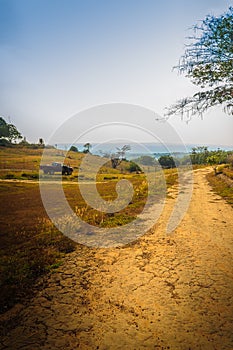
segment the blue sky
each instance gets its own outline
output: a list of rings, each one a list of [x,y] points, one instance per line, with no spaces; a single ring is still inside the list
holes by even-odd
[[[191,33],[188,29],[209,14],[217,15],[225,12],[232,2],[227,0],[199,0],[195,1],[181,0],[168,1],[164,0],[121,0],[115,1],[89,0],[0,0],[0,115],[10,119],[28,140],[36,142],[40,136],[47,140],[51,133],[69,117],[82,110],[96,105],[114,102],[130,103],[147,107],[162,115],[165,108],[180,98],[191,94],[198,89],[191,84],[189,80],[173,71],[172,67],[177,64],[184,50],[185,38]],[[204,120],[195,117],[188,125],[178,117],[171,118],[170,122],[186,143],[232,145],[233,118],[224,114],[219,107],[204,115]]]

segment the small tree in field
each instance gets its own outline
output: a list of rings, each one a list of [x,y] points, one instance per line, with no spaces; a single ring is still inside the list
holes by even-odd
[[[90,150],[92,146],[89,142],[85,144],[84,144],[83,148],[84,146],[83,153],[91,153]]]
[[[130,145],[124,145],[123,147],[119,148],[117,146],[117,152],[111,155],[111,158],[112,168],[116,169],[115,168],[123,161],[121,160],[126,160],[125,155],[126,157],[126,152],[130,150],[131,149]]]
[[[45,145],[43,138],[39,138],[38,142],[39,146],[43,148]]]
[[[139,173],[140,172],[142,171],[139,165],[132,161],[130,161],[129,164],[128,169],[130,173],[135,172]]]
[[[212,106],[222,105],[226,113],[233,115],[233,9],[231,6],[226,13],[218,17],[208,15],[200,24],[193,27],[194,31],[193,36],[189,37],[190,42],[186,47],[184,54],[181,58],[179,64],[176,68],[181,74],[185,74],[195,85],[200,86],[201,90],[190,97],[183,98],[169,108],[167,115],[180,114],[185,115],[188,120],[194,115],[201,115]]]
[[[161,156],[158,160],[158,161],[163,168],[172,168],[176,167],[175,161],[174,160],[172,156],[170,155],[163,155],[165,156]]]
[[[77,152],[78,152],[78,148],[76,146],[72,145],[70,148],[70,151]]]

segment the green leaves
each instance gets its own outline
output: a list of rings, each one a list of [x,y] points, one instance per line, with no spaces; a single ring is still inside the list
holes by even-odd
[[[0,118],[0,138],[4,138],[10,141],[11,142],[20,139],[22,139],[22,136],[15,126],[12,124],[8,124],[1,116]]]
[[[202,22],[200,26],[194,26],[194,36],[189,38],[190,42],[180,60],[179,64],[176,68],[181,73],[186,75],[196,85],[200,86],[202,90],[191,97],[184,98],[179,101],[168,109],[167,115],[180,114],[188,119],[197,114],[201,115],[209,108],[216,105],[223,105],[225,112],[229,114],[233,115],[233,8],[230,7],[228,12],[218,17],[208,15]]]

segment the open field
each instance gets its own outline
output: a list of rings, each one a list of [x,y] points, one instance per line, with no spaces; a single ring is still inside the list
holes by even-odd
[[[120,248],[88,248],[77,244],[76,250],[65,257],[62,265],[46,278],[46,284],[36,294],[26,307],[16,307],[4,315],[3,319],[6,325],[14,314],[19,322],[11,325],[11,330],[1,340],[2,349],[32,349],[36,350],[63,349],[103,350],[110,349],[140,349],[205,350],[214,349],[225,350],[233,348],[232,324],[233,316],[233,276],[232,272],[233,256],[233,208],[211,190],[206,177],[212,169],[196,169],[194,173],[194,188],[190,206],[183,220],[172,234],[168,236],[165,231],[167,220],[173,208],[178,189],[176,185],[170,188],[164,210],[156,226],[135,242]]]
[[[229,344],[233,345],[229,326],[232,315],[230,298],[232,294],[232,212],[230,206],[212,192],[206,180],[205,175],[215,191],[232,204],[232,171],[230,167],[220,166],[216,175],[208,169],[195,169],[193,197],[190,208],[184,220],[177,229],[174,236],[167,237],[165,233],[166,220],[172,209],[177,193],[177,169],[164,170],[168,195],[165,208],[159,222],[152,230],[135,242],[120,248],[101,249],[89,248],[73,242],[59,232],[49,220],[40,197],[38,175],[41,150],[24,151],[15,149],[11,152],[4,149],[2,153],[3,159],[0,197],[2,202],[0,264],[0,290],[1,306],[0,327],[2,335],[6,335],[2,344],[3,348],[19,349],[29,344],[30,348],[37,349],[62,348],[65,343],[68,349],[78,348],[87,349],[123,348],[148,349],[154,348],[188,349],[191,343],[191,349],[199,349],[193,333],[198,334],[203,349],[208,349],[208,344],[222,344],[222,349],[228,349]],[[97,175],[97,189],[102,198],[107,201],[116,199],[116,185],[119,180],[126,179],[133,183],[134,195],[130,204],[123,210],[113,215],[99,213],[85,204],[77,184],[78,168],[83,154],[72,153],[69,159],[75,170],[73,177],[64,176],[62,182],[65,195],[73,211],[86,222],[99,227],[113,227],[126,224],[134,219],[143,209],[148,193],[144,174],[128,173],[126,168],[112,169],[108,166],[103,167]],[[90,173],[82,185],[87,187],[94,181],[94,175]],[[43,180],[49,179],[55,182],[59,180],[59,176],[44,175]],[[160,176],[156,188],[158,199],[161,193]],[[56,161],[61,161],[62,155],[56,155],[57,150],[52,150]],[[202,300],[209,306],[206,310],[202,304]],[[25,336],[19,336],[22,332],[23,327]],[[223,333],[225,343],[220,339]],[[218,316],[217,309],[223,310]],[[30,177],[30,173],[36,176]]]
[[[0,147],[0,157],[1,161],[0,166],[0,179],[38,179],[40,162],[44,150],[42,149],[19,148],[15,147],[12,148]],[[60,162],[73,167],[74,171],[72,176],[63,177],[68,181],[77,180],[78,170],[84,154],[77,152],[68,152],[61,150],[52,148],[47,150],[44,161],[48,164],[52,162]],[[106,176],[111,178],[120,174],[125,174],[129,173],[127,169],[128,162],[123,161],[118,169],[112,169],[110,162],[106,157],[106,164],[102,167],[98,175],[102,179]],[[96,159],[94,155],[92,159]]]
[[[0,195],[2,206],[0,223],[1,227],[0,238],[1,242],[0,255],[1,269],[0,274],[0,295],[1,303],[0,312],[4,312],[15,304],[24,300],[26,296],[31,295],[35,281],[41,276],[60,265],[63,255],[77,249],[77,244],[62,235],[49,220],[40,197],[38,175],[41,154],[42,150],[21,149],[14,148],[10,149],[0,148],[1,158],[1,170]],[[66,197],[73,210],[85,221],[93,225],[104,227],[112,227],[125,224],[133,220],[143,209],[147,195],[147,187],[144,174],[131,174],[106,167],[98,175],[98,182],[97,187],[100,194],[105,200],[112,200],[116,198],[116,184],[120,179],[127,178],[133,185],[135,194],[130,205],[125,209],[113,215],[102,214],[87,206],[76,184],[79,164],[83,155],[72,152],[69,159],[70,163],[75,169],[73,177],[63,176],[63,186]],[[168,187],[173,185],[177,178],[176,170],[167,170],[165,175]],[[64,158],[64,151],[52,150],[56,162]],[[158,182],[158,197],[160,189]],[[52,177],[56,182],[56,175]]]

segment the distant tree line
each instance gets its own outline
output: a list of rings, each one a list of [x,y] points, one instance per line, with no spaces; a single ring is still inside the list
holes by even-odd
[[[101,152],[103,157],[110,158],[112,168],[116,169],[123,161],[128,162],[127,170],[131,172],[142,172],[141,167],[145,166],[152,167],[156,166],[160,164],[162,168],[173,168],[180,165],[186,165],[189,163],[203,165],[212,165],[228,163],[232,163],[233,153],[232,151],[226,151],[219,149],[210,151],[207,146],[193,147],[190,155],[184,156],[181,158],[175,157],[170,154],[160,156],[158,160],[148,155],[144,155],[134,160],[128,161],[126,158],[126,153],[131,149],[130,145],[125,145],[121,147],[117,147],[115,152],[108,154]],[[34,148],[50,148],[54,146],[45,146],[44,140],[40,137],[37,144],[31,144],[21,134],[18,130],[15,125],[6,122],[3,117],[0,117],[0,146],[11,146],[15,145],[20,146]],[[83,145],[83,153],[91,153],[92,145],[88,142]],[[76,146],[72,145],[69,150],[75,152],[79,152]]]
[[[196,147],[192,148],[192,152],[190,156],[193,165],[194,164],[211,164],[209,165],[216,164],[220,164],[227,163],[229,154],[233,152],[229,152],[219,149],[211,151],[208,150],[208,147],[202,146],[200,147]]]
[[[172,157],[171,155],[167,155],[161,156],[158,160],[158,161],[163,168],[173,168],[180,165],[185,165],[191,162],[194,165],[198,164],[199,165],[211,165],[229,163],[233,153],[232,151],[225,151],[220,149],[209,151],[207,146],[202,146],[198,147],[193,147],[190,155],[179,158]]]
[[[82,152],[86,154],[88,153],[92,153],[91,152],[92,145],[88,142],[84,144]],[[76,146],[72,145],[69,150],[70,151],[75,152],[79,152],[78,148]]]

